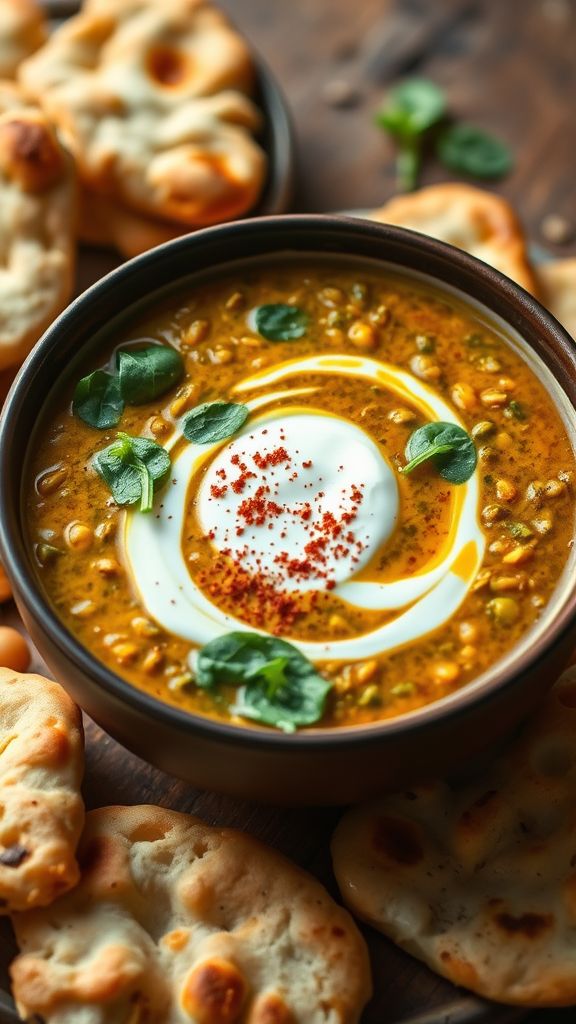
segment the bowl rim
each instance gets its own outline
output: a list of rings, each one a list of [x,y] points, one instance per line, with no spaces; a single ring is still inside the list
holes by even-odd
[[[113,698],[139,713],[189,736],[209,738],[263,751],[282,748],[285,753],[366,746],[417,733],[445,723],[486,702],[513,684],[518,677],[541,663],[552,647],[560,642],[576,624],[576,578],[571,584],[560,608],[532,646],[522,648],[504,669],[494,663],[480,689],[464,685],[447,705],[442,699],[396,717],[365,724],[303,730],[288,734],[244,724],[238,725],[183,710],[136,688],[99,661],[65,626],[42,593],[24,543],[20,517],[21,493],[10,485],[13,445],[20,416],[27,403],[28,384],[40,374],[45,359],[57,349],[61,331],[78,321],[81,332],[84,311],[111,291],[118,301],[126,284],[162,261],[184,258],[188,249],[235,239],[242,241],[265,234],[272,242],[265,252],[283,255],[292,248],[286,235],[299,234],[330,242],[339,239],[351,243],[343,252],[352,261],[364,258],[352,245],[354,236],[392,245],[443,261],[493,297],[496,307],[487,307],[501,317],[500,305],[509,307],[505,322],[523,333],[518,324],[532,320],[532,332],[541,331],[543,347],[538,353],[576,413],[576,346],[564,328],[534,297],[498,271],[465,252],[414,231],[370,221],[331,214],[293,214],[240,220],[202,229],[163,244],[118,266],[77,297],[46,331],[20,369],[12,385],[0,417],[0,476],[3,498],[0,508],[0,557],[28,613],[49,636],[63,658]],[[311,259],[341,252],[338,248],[320,246],[307,248]],[[242,259],[227,258],[223,263],[242,263]],[[191,271],[185,269],[180,278],[191,277]],[[20,468],[25,463],[26,454],[18,460]],[[455,288],[471,299],[458,283]],[[442,285],[436,273],[428,275]],[[559,380],[558,365],[563,369]]]

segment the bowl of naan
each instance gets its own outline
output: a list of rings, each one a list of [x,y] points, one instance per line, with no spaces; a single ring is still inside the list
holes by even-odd
[[[139,0],[120,4],[91,2],[52,29],[43,8],[33,0],[2,0],[0,7],[0,168],[2,269],[0,273],[0,370],[6,369],[6,383],[55,316],[62,311],[74,294],[78,244],[115,250],[119,257],[130,257],[160,243],[203,226],[240,217],[283,212],[290,199],[293,170],[293,139],[286,103],[272,75],[241,34],[216,7],[198,0],[169,0],[168,4]],[[88,264],[84,249],[81,264]]]

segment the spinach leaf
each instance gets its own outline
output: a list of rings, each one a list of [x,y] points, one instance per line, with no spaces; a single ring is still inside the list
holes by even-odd
[[[90,426],[100,429],[105,429],[116,425],[119,421],[124,409],[124,402],[121,395],[117,377],[102,370],[97,370],[78,381],[74,392],[72,409],[74,414]]]
[[[182,430],[185,437],[193,443],[204,444],[219,441],[231,436],[239,430],[248,418],[249,410],[245,405],[220,401],[205,403],[194,408],[184,417]]]
[[[123,506],[129,506],[140,502],[140,510],[146,512],[152,509],[154,490],[162,486],[171,467],[170,457],[163,447],[148,439],[140,437],[133,437],[120,431],[115,441],[93,457],[93,466],[110,489],[116,504]]]
[[[438,471],[443,478],[455,484],[465,483],[474,473],[477,463],[477,451],[471,438],[464,429],[453,423],[439,421],[429,423],[415,430],[409,437],[405,452],[408,463],[400,472],[409,473],[418,466],[431,459],[436,463]]]
[[[513,168],[513,158],[508,148],[504,143],[469,124],[462,123],[449,126],[438,139],[437,154],[442,163],[450,170],[483,179],[497,179],[508,173]]]
[[[320,675],[315,668],[294,646],[280,639],[248,632],[232,632],[209,642],[198,654],[196,683],[202,688],[211,689],[223,682],[241,687],[236,704],[229,709],[234,713],[291,732],[298,727],[315,723],[322,717],[327,695],[332,685]]]
[[[402,83],[388,93],[387,104],[376,114],[376,123],[395,139],[398,145],[397,169],[398,185],[402,190],[413,190],[417,184],[421,161],[423,141],[427,132],[442,121],[446,112],[446,102],[443,92],[430,80],[415,78]]]
[[[126,403],[132,405],[139,405],[153,400],[163,394],[182,379],[184,372],[184,365],[181,355],[169,345],[152,345],[145,348],[119,350],[117,354],[117,363],[120,392]]]
[[[255,322],[258,332],[268,340],[277,341],[284,341],[297,340],[305,335],[308,325],[308,316],[305,311],[296,306],[277,303],[279,304],[266,304],[257,308],[255,312]]]

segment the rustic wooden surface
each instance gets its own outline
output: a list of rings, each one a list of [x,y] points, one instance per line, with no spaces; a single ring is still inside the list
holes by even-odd
[[[373,114],[389,84],[408,73],[429,76],[446,88],[454,112],[504,137],[516,153],[516,170],[496,189],[514,201],[533,242],[542,244],[541,223],[545,214],[560,213],[576,224],[574,181],[576,110],[576,1],[564,0],[511,0],[499,3],[480,0],[294,0],[220,0],[278,76],[293,110],[299,149],[299,182],[293,209],[317,211],[375,207],[395,192],[392,148],[373,125]],[[201,815],[208,822],[241,827],[270,842],[321,878],[334,893],[328,850],[328,840],[339,812],[333,809],[301,811],[264,808],[201,792],[162,774],[126,752],[92,723],[87,721],[86,801],[90,807],[112,802],[153,802]],[[485,1004],[443,982],[375,933],[366,928],[374,970],[375,993],[362,1024],[500,1024],[519,1017],[517,1012]],[[82,261],[81,287],[114,264],[106,253]],[[542,1012],[530,1016],[531,1024],[566,1024],[574,1019],[574,1010]],[[336,81],[349,92],[349,105],[336,108],[328,102]],[[443,179],[442,171],[432,163],[423,171],[423,184]],[[11,947],[7,926],[0,933],[4,964]],[[575,240],[555,250],[560,255],[576,252]],[[3,619],[14,621],[15,611],[6,611]]]

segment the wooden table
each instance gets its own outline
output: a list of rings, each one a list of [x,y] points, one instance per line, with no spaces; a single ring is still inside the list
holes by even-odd
[[[373,124],[373,115],[387,87],[403,75],[429,75],[448,91],[452,111],[505,138],[516,153],[516,170],[497,188],[515,203],[533,241],[542,244],[540,225],[546,213],[559,213],[576,223],[574,192],[574,134],[576,127],[576,3],[571,0],[521,0],[496,3],[486,0],[298,0],[220,0],[253,42],[279,78],[293,110],[299,150],[299,180],[293,209],[310,212],[377,206],[395,192],[393,150]],[[271,843],[319,876],[334,893],[327,842],[340,811],[331,809],[301,811],[264,808],[197,791],[166,776],[126,752],[89,721],[85,794],[89,807],[109,803],[154,802],[201,815],[208,822],[241,827]],[[518,1020],[517,1012],[489,1005],[457,991],[393,947],[380,936],[366,928],[374,966],[375,996],[363,1019],[363,1024],[490,1024]],[[574,1019],[574,1010],[534,1014],[530,1024],[566,1024]],[[423,173],[423,184],[443,179],[442,169],[430,164]],[[11,941],[5,927],[0,937],[6,953]],[[108,256],[101,256],[102,272],[111,264]],[[347,105],[334,106],[337,92]],[[570,244],[555,251],[568,255]]]

